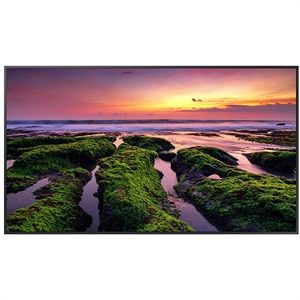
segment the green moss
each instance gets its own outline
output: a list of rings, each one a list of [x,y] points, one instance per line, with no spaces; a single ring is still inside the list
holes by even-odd
[[[155,137],[151,137],[140,135],[136,135],[134,136],[128,136],[123,138],[123,141],[129,144],[129,145],[136,146],[150,150],[157,151],[155,152],[159,153],[163,151],[168,151],[175,148],[170,142],[162,138]]]
[[[249,153],[244,155],[249,159],[249,161],[253,163],[261,166],[266,169],[285,172],[289,172],[291,173],[295,170],[296,166],[296,156],[297,156],[296,152],[286,151],[276,151],[272,152],[263,152]]]
[[[107,137],[101,137],[97,138],[87,138],[65,144],[49,145],[44,145],[35,147],[19,156],[15,161],[13,167],[10,168],[7,173],[7,193],[16,192],[21,190],[37,181],[38,176],[50,173],[51,172],[58,172],[79,166],[87,167],[88,165],[95,164],[98,158],[110,155],[114,152],[115,148],[112,142],[112,139]]]
[[[59,232],[82,231],[90,225],[92,221],[91,217],[84,212],[78,204],[80,202],[83,186],[91,177],[91,172],[81,168],[76,168],[65,171],[59,174],[57,179],[48,185],[37,191],[39,198],[34,204],[28,207],[20,209],[13,213],[8,215],[7,220],[7,228],[9,232],[25,232],[29,233],[44,232]]]
[[[29,138],[17,138],[12,140],[8,140],[7,145],[7,153],[8,157],[14,158],[19,155],[25,152],[30,150],[34,147],[42,145],[59,144],[69,143],[72,142],[76,142],[76,138],[74,137],[31,137]]]
[[[202,153],[207,154],[212,157],[226,164],[233,165],[237,165],[237,163],[238,159],[237,159],[231,155],[224,151],[220,149],[212,147],[195,147],[195,149],[196,149]]]
[[[192,229],[185,223],[179,220],[173,215],[168,202],[166,194],[161,185],[159,176],[153,166],[153,161],[156,156],[156,152],[143,149],[123,143],[112,156],[100,160],[99,164],[100,168],[96,174],[97,182],[99,185],[99,197],[101,205],[100,226],[101,230],[107,231],[128,232],[172,232],[191,231]]]
[[[33,185],[37,180],[37,176],[31,175],[33,176],[28,175],[20,174],[17,172],[13,172],[15,173],[11,173],[7,174],[7,181],[6,185],[7,189],[7,193],[15,193],[22,190],[26,189],[26,187]]]
[[[182,149],[177,152],[177,157],[172,162],[172,168],[179,173],[186,173],[191,172],[191,176],[195,177],[200,176],[200,178],[204,176],[208,176],[213,174],[217,174],[222,177],[226,176],[227,173],[236,172],[241,172],[237,169],[233,168],[219,159],[215,158],[220,156],[220,153],[226,153],[221,150],[218,152],[219,149],[214,148],[200,147],[194,147],[186,149]],[[213,154],[214,156],[207,154],[209,153]],[[229,153],[227,157],[230,157]]]
[[[290,180],[283,178],[276,178],[272,176],[251,174],[227,165],[207,154],[203,153],[203,149],[201,148],[183,149],[179,151],[173,165],[179,178],[179,182],[176,188],[179,195],[193,202],[198,209],[207,217],[209,221],[223,231],[235,231],[276,232],[289,231],[294,232],[296,229],[296,185],[294,180]],[[220,180],[209,179],[205,177],[215,173],[224,178]]]

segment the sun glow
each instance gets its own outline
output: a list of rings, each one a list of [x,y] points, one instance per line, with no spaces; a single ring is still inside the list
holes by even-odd
[[[251,107],[261,106],[268,115],[267,118],[295,118],[295,114],[290,104],[295,106],[296,100],[296,70],[292,68],[288,69],[259,69],[162,69],[111,69],[23,69],[9,69],[7,79],[8,117],[12,119],[70,119],[161,118],[216,118],[262,118],[257,115],[257,110],[251,112]],[[231,106],[241,106],[241,111],[238,115],[229,111]]]

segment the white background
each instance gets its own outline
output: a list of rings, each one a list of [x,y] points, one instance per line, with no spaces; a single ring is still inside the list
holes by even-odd
[[[61,1],[1,0],[0,14],[0,26],[1,92],[3,96],[3,65],[299,65],[299,23],[300,1],[240,1],[174,1],[133,1],[129,0],[115,1]],[[300,299],[299,276],[300,247],[298,235],[77,235],[3,235],[3,222],[1,221],[0,254],[0,299],[44,299],[200,299],[273,299]],[[0,221],[4,219],[2,200]],[[2,167],[1,182],[3,182],[3,165]],[[0,110],[3,116],[3,104]],[[0,154],[3,158],[3,146]]]

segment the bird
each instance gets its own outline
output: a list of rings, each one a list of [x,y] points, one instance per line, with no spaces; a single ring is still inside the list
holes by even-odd
[[[192,98],[192,101],[195,102],[203,102],[203,100],[202,99],[198,99]]]

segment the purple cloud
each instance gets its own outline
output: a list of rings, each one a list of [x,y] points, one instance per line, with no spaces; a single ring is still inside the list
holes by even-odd
[[[283,104],[278,103],[274,104],[268,104],[255,106],[243,105],[228,105],[227,107],[221,108],[216,107],[210,108],[196,108],[180,110],[178,111],[182,112],[216,112],[245,113],[260,113],[264,112],[271,113],[296,113],[296,105],[291,103]]]

